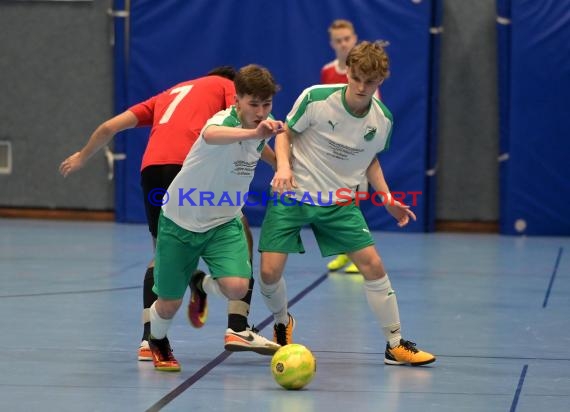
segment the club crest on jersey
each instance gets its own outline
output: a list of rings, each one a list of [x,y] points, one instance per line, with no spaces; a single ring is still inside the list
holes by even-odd
[[[367,126],[365,130],[365,133],[363,137],[365,141],[370,141],[374,138],[378,128]]]

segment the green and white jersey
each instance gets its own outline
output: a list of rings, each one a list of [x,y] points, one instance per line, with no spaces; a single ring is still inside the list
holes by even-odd
[[[221,145],[208,145],[202,136],[207,127],[214,125],[242,128],[234,106],[219,112],[207,121],[198,138],[186,158],[180,171],[168,188],[168,199],[162,207],[164,215],[181,227],[189,231],[202,233],[227,222],[240,215],[244,200],[244,194],[248,192],[255,169],[266,141],[262,138]]]
[[[351,113],[345,99],[346,85],[318,85],[305,89],[296,101],[287,118],[287,126],[298,134],[293,140],[292,157],[293,172],[297,182],[296,197],[299,201],[308,193],[316,204],[318,198],[328,200],[332,191],[332,201],[337,201],[336,190],[342,188],[347,188],[353,191],[364,178],[365,172],[376,154],[388,148],[393,124],[392,114],[378,99],[373,98],[369,109],[364,115],[358,116]]]

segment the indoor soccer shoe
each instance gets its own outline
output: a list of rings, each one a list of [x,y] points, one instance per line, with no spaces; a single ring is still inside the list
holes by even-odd
[[[160,371],[177,372],[181,370],[179,362],[175,359],[167,337],[163,337],[165,338],[159,340],[150,338],[148,342],[150,349],[152,353],[152,358],[154,365],[155,369]]]
[[[329,271],[336,271],[340,269],[348,263],[350,262],[350,260],[346,254],[341,254],[327,264],[327,267]]]
[[[352,263],[346,267],[344,271],[345,273],[350,274],[359,274],[360,272],[357,266],[353,263]]]
[[[240,332],[236,332],[230,328],[227,328],[225,335],[225,343],[224,348],[229,351],[252,351],[264,355],[271,356],[282,346],[274,342],[273,342],[258,334],[258,330],[254,328],[248,328],[245,330]]]
[[[415,343],[402,339],[401,339],[399,345],[391,349],[388,343],[386,347],[384,363],[392,365],[401,365],[406,364],[414,366],[426,365],[435,361],[436,357],[430,353],[417,349]]]
[[[152,353],[149,347],[149,344],[147,340],[143,340],[140,344],[138,350],[138,360],[141,361],[151,361],[153,360]]]
[[[200,328],[205,324],[208,315],[207,294],[200,289],[199,284],[201,287],[203,279],[206,275],[202,270],[196,270],[193,274],[189,286],[190,286],[191,294],[187,310],[187,316],[192,326],[196,328]]]
[[[286,326],[281,323],[274,325],[274,334],[273,341],[277,343],[282,346],[293,343],[292,336],[293,331],[295,327],[295,320],[292,315],[288,313],[289,318],[289,322]]]

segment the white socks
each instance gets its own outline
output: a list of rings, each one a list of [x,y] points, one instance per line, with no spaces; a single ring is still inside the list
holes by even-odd
[[[210,295],[214,295],[226,298],[224,294],[222,292],[217,281],[213,279],[211,275],[208,275],[204,277],[202,284],[202,288],[204,292]]]
[[[172,319],[164,319],[160,317],[155,308],[156,302],[154,302],[150,308],[150,312],[151,332],[152,338],[160,340],[164,338],[166,335],[171,323],[172,323]]]
[[[401,337],[400,322],[398,307],[395,292],[392,290],[390,281],[387,274],[383,278],[371,281],[365,280],[364,284],[366,296],[371,309],[378,319],[382,327],[384,334],[391,348],[399,345]]]
[[[281,277],[278,282],[270,285],[264,283],[261,278],[259,280],[260,290],[267,307],[273,314],[276,323],[288,324],[289,320],[287,304],[287,291],[284,279]]]

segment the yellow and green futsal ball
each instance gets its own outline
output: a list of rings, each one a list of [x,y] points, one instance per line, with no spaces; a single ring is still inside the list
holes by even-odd
[[[271,363],[271,371],[276,382],[285,389],[300,389],[310,383],[316,372],[316,362],[315,358],[309,349],[302,345],[298,344],[289,344],[280,348],[273,356]]]

